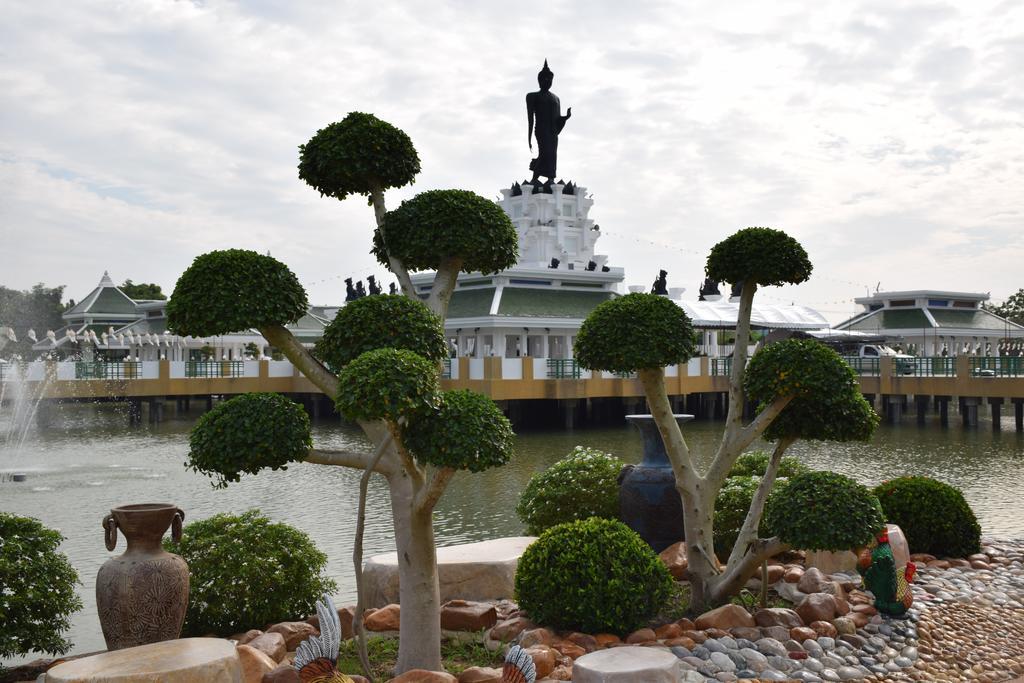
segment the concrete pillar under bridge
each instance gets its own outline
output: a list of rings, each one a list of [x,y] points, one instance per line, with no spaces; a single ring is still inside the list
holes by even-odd
[[[961,415],[964,427],[978,427],[978,410],[981,400],[977,397],[961,397]]]
[[[1001,431],[1001,408],[1004,401],[1003,398],[990,397],[988,401],[991,410],[992,428],[995,431]]]
[[[930,397],[926,395],[918,395],[914,397],[916,409],[916,420],[919,425],[925,424],[930,401]]]
[[[163,422],[164,412],[164,401],[162,397],[158,398],[152,398],[147,401],[149,410],[148,411],[148,420],[150,424],[157,424]]]
[[[898,424],[901,420],[904,404],[907,398],[903,395],[886,395],[883,400],[887,421],[892,424]]]
[[[1014,406],[1015,420],[1015,428],[1018,433],[1024,432],[1024,398],[1013,398],[1012,402]]]
[[[141,423],[142,415],[142,401],[139,399],[129,399],[127,405],[127,414],[129,425],[137,425]]]
[[[937,395],[934,398],[939,414],[940,422],[940,426],[949,426],[949,403],[952,397],[947,395],[945,396]]]

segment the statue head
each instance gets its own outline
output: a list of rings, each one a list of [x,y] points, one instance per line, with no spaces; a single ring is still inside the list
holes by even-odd
[[[549,68],[546,58],[542,69],[538,74],[538,82],[542,90],[549,90],[552,86],[554,74]]]

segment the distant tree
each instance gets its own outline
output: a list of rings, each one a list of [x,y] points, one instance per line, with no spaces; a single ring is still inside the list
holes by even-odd
[[[153,283],[133,283],[131,279],[127,279],[120,286],[121,291],[134,300],[167,300],[166,296],[162,291],[160,285]]]
[[[1008,297],[1003,303],[998,305],[990,304],[983,304],[983,308],[1011,321],[1024,326],[1024,289],[1019,289],[1016,293]]]
[[[0,327],[10,327],[14,332],[18,342],[9,342],[2,347],[2,354],[5,358],[15,354],[27,358],[32,356],[31,347],[33,343],[27,335],[29,330],[33,330],[39,339],[43,339],[47,330],[56,330],[64,326],[61,316],[65,309],[61,302],[65,286],[48,288],[40,282],[29,291],[20,291],[0,286]]]

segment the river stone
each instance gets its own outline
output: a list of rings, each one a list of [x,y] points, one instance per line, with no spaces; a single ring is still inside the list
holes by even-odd
[[[93,683],[191,683],[198,680],[207,683],[241,683],[241,664],[233,644],[228,640],[213,638],[186,638],[155,643],[107,652],[63,663],[51,668],[46,674],[47,683],[77,683],[84,680]]]
[[[636,681],[643,681],[653,683],[677,683],[680,678],[679,659],[669,651],[645,647],[628,646],[596,651],[585,655],[574,661],[572,675],[574,683],[632,683]]]
[[[456,599],[485,601],[513,598],[515,573],[521,553],[537,538],[533,537],[508,537],[473,543],[437,548],[437,562],[441,603]],[[393,552],[372,556],[364,562],[363,575],[367,607],[380,607],[399,602],[399,583],[397,553]]]

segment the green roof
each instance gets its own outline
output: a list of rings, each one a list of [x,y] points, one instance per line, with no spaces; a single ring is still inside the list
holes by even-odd
[[[81,315],[88,314],[92,315],[103,314],[137,314],[137,308],[135,302],[117,288],[109,286],[97,287],[82,301],[64,315],[68,316],[77,314]]]
[[[460,318],[481,317],[489,315],[495,289],[489,288],[455,290],[450,301],[447,313],[447,319]],[[505,292],[506,296],[508,292],[506,288]]]
[[[883,309],[872,313],[841,329],[865,331],[932,328],[933,326],[921,309],[911,308],[907,309]]]
[[[610,291],[581,292],[575,291],[530,289],[505,287],[497,315],[505,317],[543,317],[581,319],[586,318],[592,310],[612,296]]]
[[[928,309],[940,328],[960,328],[997,331],[1003,331],[1009,328],[1017,329],[1015,323],[1008,323],[998,316],[988,311],[975,309],[968,310],[944,309]]]

